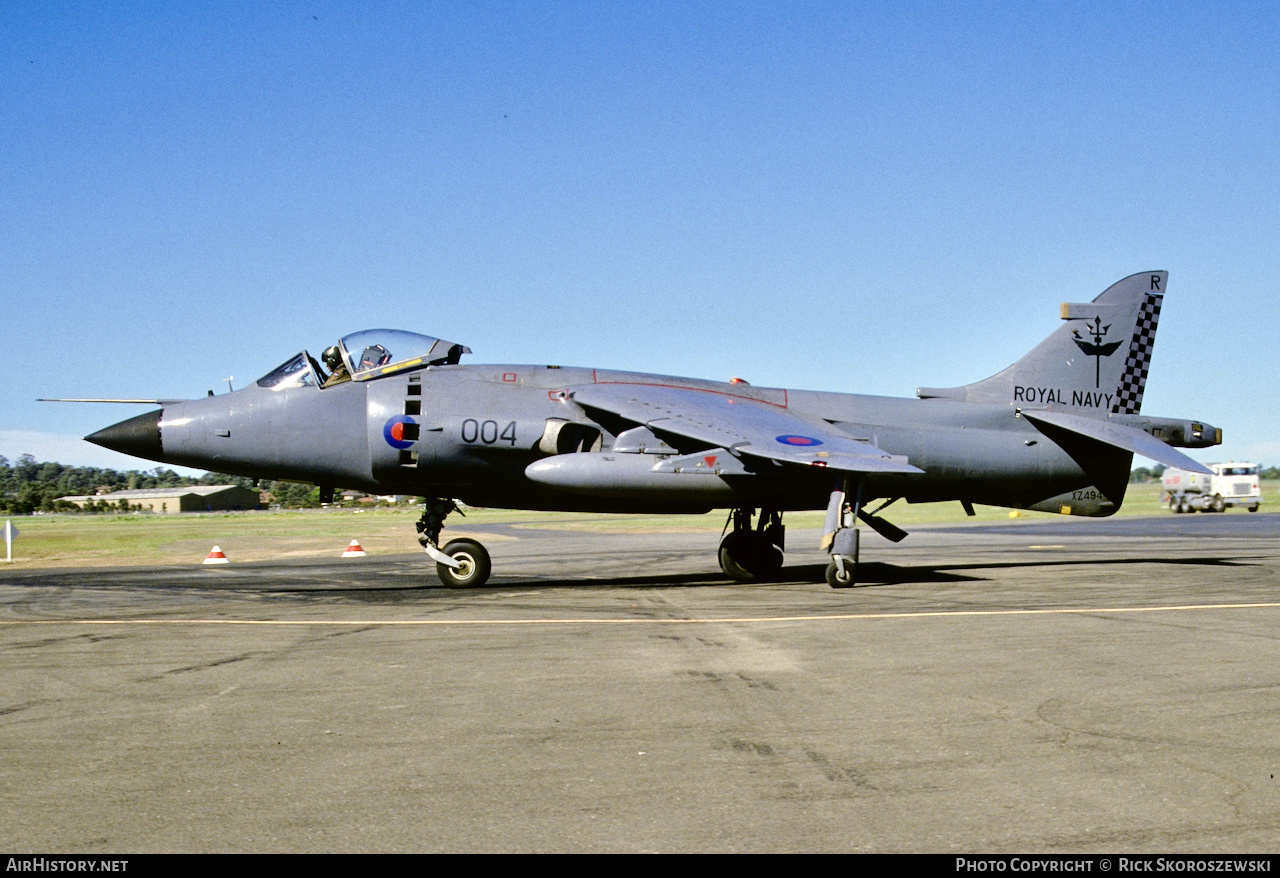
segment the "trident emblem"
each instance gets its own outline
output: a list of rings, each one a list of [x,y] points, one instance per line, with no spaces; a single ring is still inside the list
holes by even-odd
[[[1109,357],[1120,347],[1121,341],[1110,342],[1102,345],[1102,339],[1110,328],[1110,324],[1102,327],[1100,316],[1096,316],[1092,326],[1086,323],[1086,332],[1093,338],[1092,343],[1082,337],[1079,330],[1073,330],[1072,334],[1074,343],[1087,355],[1095,357],[1095,387],[1100,387],[1100,359],[1104,356]]]

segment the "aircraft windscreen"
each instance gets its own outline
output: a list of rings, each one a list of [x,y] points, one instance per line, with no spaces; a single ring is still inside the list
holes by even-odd
[[[278,367],[256,382],[258,386],[268,389],[281,390],[295,387],[310,386],[316,384],[316,379],[308,361],[307,355],[303,352],[298,354]]]
[[[353,378],[359,381],[419,366],[444,363],[456,363],[462,353],[471,353],[468,348],[444,340],[399,330],[376,329],[354,333],[343,338],[340,343]]]

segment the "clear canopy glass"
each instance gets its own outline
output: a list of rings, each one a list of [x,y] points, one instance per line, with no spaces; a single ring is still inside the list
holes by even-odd
[[[350,378],[359,382],[427,365],[450,364],[458,362],[461,355],[471,353],[470,348],[448,341],[402,330],[374,329],[350,334],[339,341],[338,348]],[[305,351],[294,356],[257,381],[257,385],[266,389],[279,390],[305,386],[329,386],[335,382],[335,376],[327,377]]]
[[[316,385],[317,380],[306,353],[302,352],[296,355],[257,381],[257,385],[266,389],[281,390],[296,387]]]
[[[465,346],[433,337],[399,330],[373,329],[350,334],[342,339],[339,344],[353,379],[359,381],[422,366],[457,362],[462,354],[471,352]]]

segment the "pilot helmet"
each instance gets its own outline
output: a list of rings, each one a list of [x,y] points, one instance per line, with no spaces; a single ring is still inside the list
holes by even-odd
[[[336,370],[341,363],[341,355],[338,347],[335,345],[325,349],[322,355],[322,359],[326,366],[331,370]]]

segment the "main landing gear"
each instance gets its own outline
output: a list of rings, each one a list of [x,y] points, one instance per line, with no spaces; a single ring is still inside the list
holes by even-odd
[[[726,529],[731,522],[733,529],[722,539],[719,549],[719,563],[724,573],[732,579],[742,582],[775,579],[783,566],[784,530],[780,513],[774,510],[761,509],[757,527],[752,529],[752,519],[757,510],[749,508],[737,508],[732,511]]]
[[[437,562],[437,572],[444,585],[455,588],[473,588],[483,586],[489,577],[491,570],[491,561],[487,550],[478,542],[468,539],[451,540],[441,551],[438,545],[439,535],[445,519],[451,513],[458,510],[453,500],[440,498],[425,498],[425,511],[415,526],[419,534],[418,540],[427,554]]]

